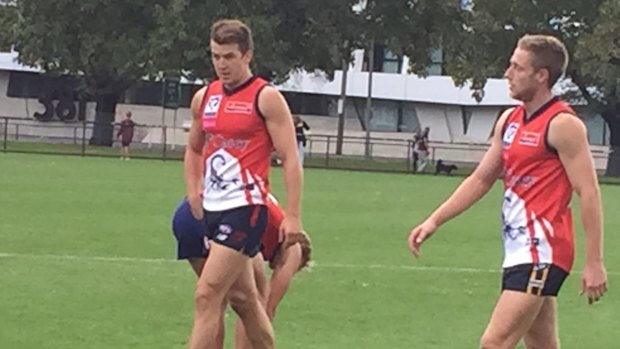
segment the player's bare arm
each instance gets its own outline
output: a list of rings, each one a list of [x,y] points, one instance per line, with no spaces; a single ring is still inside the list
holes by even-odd
[[[299,243],[297,243],[286,249],[282,249],[281,254],[278,258],[281,258],[281,262],[276,264],[270,280],[269,291],[267,300],[266,309],[268,315],[272,321],[275,317],[277,307],[282,300],[287,291],[294,276],[299,270],[302,263],[302,249]]]
[[[443,224],[466,210],[484,196],[491,188],[499,177],[502,171],[502,135],[503,125],[513,109],[512,108],[505,111],[496,122],[492,138],[490,147],[483,157],[480,163],[471,175],[463,181],[450,197],[438,208],[420,225],[414,228],[410,233],[408,241],[410,250],[415,256],[419,256],[421,244],[434,233],[437,228]]]
[[[263,89],[259,96],[258,103],[259,108],[266,120],[266,125],[276,151],[282,162],[286,193],[286,204],[285,217],[282,227],[283,234],[302,232],[301,219],[301,204],[303,181],[303,172],[297,154],[297,149],[295,133],[292,116],[285,100],[281,93],[275,87],[269,86]]]
[[[201,219],[203,215],[202,205],[200,195],[201,188],[200,185],[204,171],[204,163],[202,157],[202,153],[205,140],[205,134],[202,127],[200,111],[202,100],[207,88],[205,87],[196,92],[192,99],[191,106],[192,121],[188,137],[188,142],[184,157],[184,171],[187,197],[192,209],[192,213],[195,218]]]
[[[603,219],[600,189],[598,183],[593,159],[591,154],[587,137],[587,129],[583,122],[576,116],[564,113],[559,115],[552,120],[549,126],[548,139],[549,145],[556,149],[573,188],[579,197],[582,221],[586,239],[586,263],[582,278],[582,291],[588,295],[589,304],[596,301],[607,291],[607,278],[603,260],[603,230],[602,225]]]

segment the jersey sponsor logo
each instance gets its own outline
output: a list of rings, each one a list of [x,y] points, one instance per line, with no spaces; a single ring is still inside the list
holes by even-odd
[[[518,122],[511,122],[506,129],[506,130],[503,137],[503,142],[504,146],[510,146],[513,142],[514,140],[520,125]]]
[[[535,147],[539,145],[541,136],[541,134],[537,132],[525,131],[523,131],[520,136],[519,140],[519,144],[529,146]]]
[[[218,135],[213,136],[209,137],[209,146],[219,149],[225,149],[229,150],[234,149],[242,151],[246,150],[250,143],[250,140],[240,139],[231,139]]]
[[[516,174],[511,170],[507,170],[505,176],[505,183],[508,188],[519,187],[529,188],[535,184],[538,180],[538,178],[533,176],[527,175],[521,176]]]
[[[225,112],[228,113],[245,114],[249,115],[252,114],[252,110],[253,104],[249,102],[237,101],[228,101],[225,106]]]

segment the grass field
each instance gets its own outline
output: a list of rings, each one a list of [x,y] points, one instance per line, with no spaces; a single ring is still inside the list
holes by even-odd
[[[172,211],[184,194],[181,163],[150,160],[121,161],[115,158],[92,158],[12,154],[0,154],[0,348],[77,348],[149,348],[176,349],[185,348],[192,320],[194,277],[187,264],[175,261],[175,244],[169,228]],[[297,277],[274,322],[279,348],[345,349],[422,348],[475,348],[499,292],[501,250],[498,206],[502,197],[499,185],[479,205],[445,226],[424,249],[422,258],[415,261],[406,248],[406,236],[413,225],[422,219],[451,192],[461,178],[353,172],[307,169],[303,223],[313,239],[315,266]],[[618,349],[617,336],[620,325],[620,303],[615,285],[620,284],[620,236],[620,186],[602,186],[606,216],[606,257],[611,290],[601,303],[591,306],[578,293],[579,273],[583,265],[582,228],[578,225],[578,257],[574,274],[567,281],[559,298],[561,334],[564,349]],[[273,173],[274,192],[282,198],[281,172]]]

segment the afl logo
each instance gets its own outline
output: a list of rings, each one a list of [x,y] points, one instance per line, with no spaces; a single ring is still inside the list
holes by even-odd
[[[210,96],[206,104],[204,114],[207,115],[212,115],[216,114],[219,108],[222,99],[222,95],[214,95]]]
[[[507,127],[503,137],[503,145],[507,147],[511,145],[512,144],[514,140],[520,125],[516,122],[512,122]]]

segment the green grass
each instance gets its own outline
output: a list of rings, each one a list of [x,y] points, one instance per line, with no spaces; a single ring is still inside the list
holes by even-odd
[[[362,156],[343,156],[331,155],[327,157],[323,154],[310,154],[306,156],[304,167],[309,168],[322,168],[377,172],[402,173],[412,173],[412,163],[402,159],[380,158],[366,158]],[[0,150],[9,153],[23,153],[69,155],[105,157],[116,157],[120,156],[118,146],[112,147],[105,147],[76,144],[60,144],[26,141],[7,141],[6,146],[0,141]],[[165,154],[163,148],[157,146],[150,148],[142,146],[132,146],[130,155],[135,158],[150,159],[183,160],[183,149],[180,147],[174,150],[166,149]],[[468,176],[474,169],[474,165],[459,165],[459,169],[451,173],[455,176]],[[620,184],[620,177],[607,177],[599,173],[599,182],[609,184]],[[434,164],[431,162],[426,171],[427,175],[432,175]]]
[[[109,158],[0,154],[0,348],[92,348],[185,348],[192,321],[192,302],[195,279],[187,264],[175,261],[175,244],[169,229],[171,214],[184,193],[181,163],[141,160],[125,162]],[[406,248],[406,237],[410,229],[443,200],[459,182],[458,178],[308,169],[305,174],[304,225],[313,238],[315,266],[297,277],[279,310],[275,325],[279,348],[341,349],[424,348],[475,348],[498,295],[500,275],[497,271],[501,258],[498,206],[502,197],[500,186],[468,212],[446,225],[424,248],[422,259],[414,260]],[[620,303],[614,288],[620,283],[619,229],[620,186],[602,186],[606,217],[606,262],[610,272],[611,291],[602,302],[591,307],[578,293],[579,273],[583,265],[582,230],[577,216],[578,244],[576,268],[559,297],[562,348],[616,348]],[[274,192],[283,199],[281,172],[276,169],[273,174]]]
[[[103,157],[118,157],[120,154],[119,146],[111,147],[91,146],[86,143],[83,147],[80,140],[78,144],[54,143],[47,143],[27,141],[7,141],[5,152],[16,153],[29,153],[48,154],[71,155],[100,156]],[[165,154],[163,148],[159,146],[150,148],[144,147],[137,147],[135,146],[131,148],[131,155],[136,158],[169,159],[182,159],[183,155],[182,151],[178,147],[175,151],[168,149]],[[4,150],[2,143],[0,141],[0,150]]]

